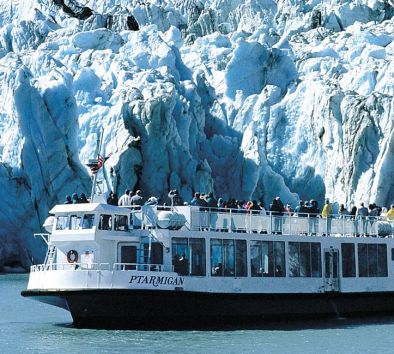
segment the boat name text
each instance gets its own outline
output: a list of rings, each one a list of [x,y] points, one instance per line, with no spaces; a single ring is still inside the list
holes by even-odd
[[[184,277],[159,276],[155,276],[153,275],[149,276],[139,275],[141,276],[133,275],[130,280],[129,283],[134,284],[150,284],[154,286],[154,287],[158,287],[160,285],[174,285],[176,286],[183,285],[184,281]]]

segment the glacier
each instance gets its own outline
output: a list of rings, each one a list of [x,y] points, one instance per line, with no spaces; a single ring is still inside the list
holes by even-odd
[[[0,183],[3,194],[0,200],[0,266],[28,266],[41,260],[45,251],[43,241],[30,235],[39,232],[49,210],[72,192],[91,194],[91,178],[85,162],[96,155],[96,144],[100,131],[104,128],[103,155],[110,156],[102,171],[102,190],[122,193],[126,188],[142,190],[145,197],[158,196],[164,203],[169,189],[178,189],[184,200],[190,200],[194,191],[213,192],[219,197],[264,200],[267,206],[275,195],[294,206],[300,200],[329,198],[334,204],[357,205],[362,202],[387,206],[394,201],[394,2],[389,0],[13,0],[0,0]]]

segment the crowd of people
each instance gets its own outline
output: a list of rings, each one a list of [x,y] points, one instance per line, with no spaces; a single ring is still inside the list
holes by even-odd
[[[230,209],[234,212],[250,212],[254,214],[265,215],[269,213],[275,216],[285,216],[310,217],[308,218],[320,217],[325,219],[332,218],[345,218],[365,220],[372,220],[380,217],[385,218],[389,221],[394,221],[394,203],[389,209],[379,206],[375,203],[369,204],[367,208],[364,203],[360,203],[358,208],[355,204],[348,210],[344,204],[340,204],[338,213],[334,215],[332,205],[327,198],[321,210],[316,200],[302,201],[294,208],[289,204],[284,204],[279,196],[274,198],[268,208],[266,208],[263,201],[251,200],[237,200],[233,197],[226,200],[222,198],[215,199],[213,192],[205,193],[196,192],[190,202],[184,202],[178,191],[175,189],[168,192],[169,205],[174,206],[180,206],[185,205],[196,206],[206,210],[215,209],[218,211],[225,211]],[[119,198],[116,193],[111,191],[107,199],[107,203],[113,205],[126,206],[158,205],[159,201],[157,197],[152,196],[145,201],[140,190],[133,191],[126,189],[124,194]],[[71,196],[67,195],[65,204],[89,203],[89,201],[84,193],[79,195],[75,193]],[[167,203],[162,203],[162,205],[167,205]]]
[[[89,201],[86,196],[85,193],[81,193],[78,197],[78,194],[77,193],[73,193],[72,196],[68,195],[66,196],[64,204],[76,204],[85,203],[89,203]]]

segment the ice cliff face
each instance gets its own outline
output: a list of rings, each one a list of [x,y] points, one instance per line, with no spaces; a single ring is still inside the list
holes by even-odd
[[[0,264],[21,264],[26,267],[32,259],[37,261],[43,254],[42,242],[31,238],[31,233],[39,231],[49,209],[73,191],[90,193],[91,182],[84,162],[95,155],[97,135],[104,126],[104,155],[112,155],[105,165],[103,186],[121,194],[126,187],[142,189],[145,196],[161,196],[163,201],[169,189],[177,188],[187,201],[194,191],[214,191],[217,196],[265,200],[266,204],[277,194],[285,201],[294,204],[300,199],[329,199],[349,205],[363,201],[386,205],[394,201],[394,40],[394,4],[392,0],[327,1],[261,0],[0,0],[0,182],[2,193],[0,200]]]

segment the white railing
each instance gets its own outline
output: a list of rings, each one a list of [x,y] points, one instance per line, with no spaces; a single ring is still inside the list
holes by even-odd
[[[124,263],[115,263],[111,265],[110,263],[49,263],[47,264],[43,264],[35,265],[31,266],[30,270],[32,273],[37,272],[64,270],[67,271],[94,270],[98,271],[102,270],[109,271],[120,271],[135,270],[139,271],[160,272],[173,272],[173,265],[153,264]]]
[[[330,235],[347,236],[389,236],[393,237],[393,224],[376,217],[356,217],[353,219],[350,217],[340,218],[336,215],[332,215],[328,218],[322,218],[317,215],[305,214],[305,216],[287,215],[280,216],[270,213],[266,215],[255,214],[251,211],[229,209],[228,211],[210,211],[206,210],[202,211],[198,208],[192,208],[190,224],[190,230],[238,232],[277,234],[292,235],[296,234],[307,235],[315,235],[326,236]]]
[[[41,271],[70,270],[79,270],[77,269],[86,270],[110,270],[112,266],[108,263],[55,263],[49,262],[45,264],[33,265],[32,265],[30,269],[31,272]]]
[[[172,272],[173,270],[173,266],[171,265],[157,264],[150,264],[128,263],[114,263],[113,266],[113,270],[118,271],[136,270],[139,271],[161,272]]]
[[[255,210],[214,208],[191,206],[177,206],[171,207],[154,205],[146,206],[130,207],[130,231],[137,229],[147,229],[158,228],[158,214],[162,211],[172,210],[185,216],[186,222],[182,229],[190,230],[258,233],[293,235],[314,235],[325,236],[329,235],[342,236],[389,236],[394,237],[394,223],[378,217],[359,217],[332,215],[327,219],[315,214],[303,213],[297,216],[294,212],[291,216],[285,212],[281,216],[268,212],[265,216]]]

